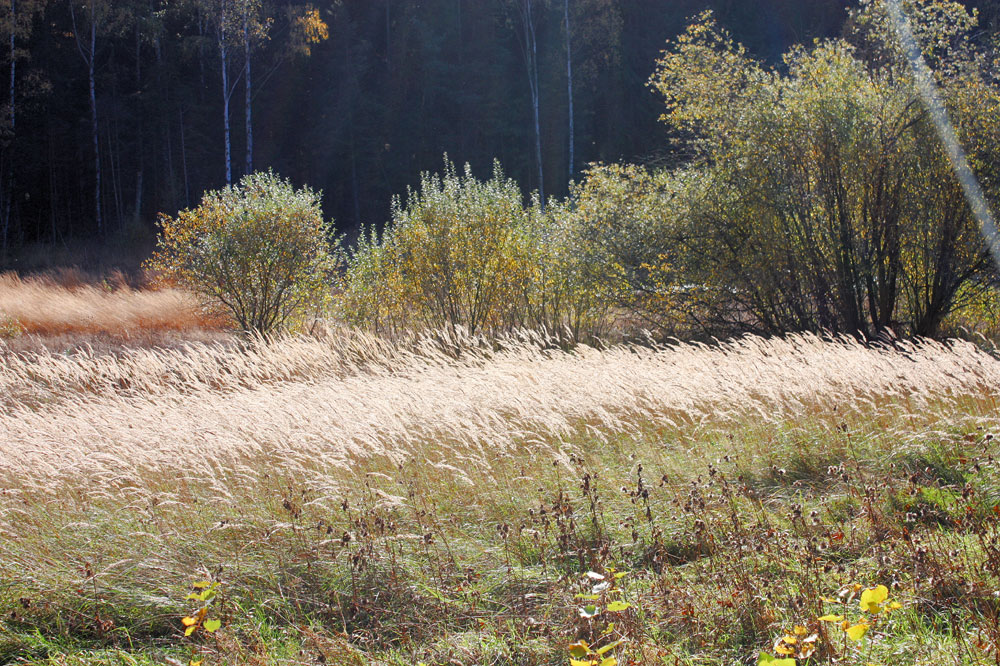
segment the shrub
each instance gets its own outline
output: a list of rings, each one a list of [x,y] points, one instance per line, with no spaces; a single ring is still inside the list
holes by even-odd
[[[181,212],[175,219],[161,214],[158,248],[147,265],[163,280],[189,288],[199,296],[207,307],[227,313],[242,331],[266,334],[300,324],[308,314],[318,312],[328,298],[338,256],[336,241],[331,246],[329,225],[323,220],[319,195],[307,188],[296,190],[290,183],[271,172],[247,175],[237,185],[205,193],[199,207]]]
[[[974,215],[919,92],[908,58],[898,44],[882,3],[864,2],[852,15],[850,36],[789,50],[783,69],[771,69],[755,61],[705,14],[664,51],[650,84],[666,98],[665,120],[690,140],[695,167],[705,172],[704,196],[690,215],[691,252],[703,269],[685,279],[713,294],[713,320],[737,329],[774,333],[792,330],[826,330],[871,336],[887,331],[924,336],[940,335],[945,318],[992,282],[995,271]],[[906,3],[916,34],[938,75],[937,83],[957,134],[991,201],[998,193],[996,138],[1000,128],[995,111],[1000,92],[988,61],[995,55],[980,50],[971,36],[974,17],[960,3],[915,0]]]
[[[543,213],[537,201],[525,206],[523,194],[515,182],[505,178],[498,164],[488,182],[475,179],[468,165],[460,175],[446,160],[444,175],[422,174],[419,190],[410,193],[404,206],[398,199],[393,203],[392,220],[381,235],[373,230],[362,235],[350,256],[341,307],[347,321],[389,334],[416,328],[464,327],[469,333],[500,332],[522,327],[555,329],[569,325],[577,336],[593,322],[593,305],[577,287],[575,253],[569,248],[564,207],[550,205],[550,213]]]
[[[691,252],[687,252],[690,210],[701,185],[700,174],[693,170],[662,171],[654,173],[635,165],[594,165],[586,172],[584,181],[571,190],[571,246],[577,249],[580,280],[595,301],[613,305],[617,311],[628,317],[630,325],[654,330],[659,334],[684,334],[691,328],[702,291],[692,286],[696,272]]]

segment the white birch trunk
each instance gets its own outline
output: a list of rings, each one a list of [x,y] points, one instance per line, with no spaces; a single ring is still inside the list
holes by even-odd
[[[101,192],[102,170],[99,146],[99,128],[96,98],[95,65],[96,41],[96,17],[94,4],[93,0],[91,0],[91,20],[90,53],[88,67],[89,87],[92,127],[92,137],[95,159],[95,208],[97,228],[99,234],[103,233],[103,225],[101,201]]]
[[[243,34],[245,52],[245,117],[246,139],[246,174],[253,173],[253,139],[252,110],[251,43],[249,25],[249,9],[244,1]]]
[[[542,211],[545,205],[544,178],[542,159],[539,112],[540,100],[538,73],[536,33],[533,12],[533,0],[522,0],[522,12],[525,34],[525,52],[532,106],[535,137],[535,154],[538,172],[538,187]]]
[[[13,153],[13,144],[16,133],[16,103],[15,92],[16,70],[16,33],[17,21],[15,0],[10,0],[10,34],[9,38],[10,56],[10,64],[9,97],[10,101],[9,118],[11,137],[10,153]],[[12,201],[14,190],[14,177],[15,165],[12,158],[9,167],[7,192],[4,201],[4,210],[2,222],[2,246],[0,250],[5,259],[7,255],[9,241]]]
[[[566,36],[566,60],[567,82],[568,108],[568,177],[571,182],[574,175],[574,152],[575,146],[574,127],[573,86],[571,46],[571,29],[569,7],[569,0],[564,0],[564,12]]]
[[[227,185],[232,183],[231,152],[231,135],[229,106],[231,94],[229,89],[228,66],[228,49],[226,33],[226,16],[225,3],[223,5],[218,34],[218,44],[220,49],[223,101],[224,139],[225,167]]]

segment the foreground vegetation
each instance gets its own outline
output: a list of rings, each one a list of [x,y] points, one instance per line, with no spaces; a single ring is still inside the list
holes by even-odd
[[[244,348],[192,347],[185,353],[139,349],[120,356],[6,356],[0,374],[0,661],[7,663],[205,663],[556,664],[614,658],[619,663],[755,663],[762,657],[811,656],[811,663],[996,663],[1000,636],[1000,481],[996,433],[1000,364],[969,344],[918,343],[874,350],[849,340],[749,338],[721,346],[579,348],[570,354],[530,335],[496,344],[438,334],[395,344],[331,330],[324,339],[293,338]]]

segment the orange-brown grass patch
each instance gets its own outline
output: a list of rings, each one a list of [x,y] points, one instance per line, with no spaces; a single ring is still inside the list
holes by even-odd
[[[21,335],[55,339],[63,343],[101,336],[119,341],[150,341],[166,333],[173,333],[221,330],[224,322],[204,311],[190,293],[174,288],[155,290],[131,287],[125,278],[119,274],[98,280],[71,269],[44,275],[23,278],[13,273],[0,274],[0,318],[4,323],[5,338],[16,338]]]

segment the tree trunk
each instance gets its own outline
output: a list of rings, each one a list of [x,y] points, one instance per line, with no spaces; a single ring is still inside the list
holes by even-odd
[[[244,3],[243,32],[245,55],[245,116],[246,138],[246,174],[253,173],[253,139],[252,116],[251,46],[249,26],[249,11]]]
[[[190,207],[190,183],[187,164],[185,127],[183,107],[181,107],[179,112],[180,114],[180,131],[181,149],[182,169],[184,182],[185,202],[185,207]]]
[[[11,23],[9,40],[10,52],[10,62],[9,97],[10,101],[9,118],[11,138],[8,153],[13,154],[16,124],[16,104],[15,91],[16,69],[15,47],[16,25],[16,7],[15,0],[10,0]],[[8,179],[6,196],[4,198],[4,211],[2,217],[2,245],[1,250],[3,259],[6,260],[9,244],[11,213],[12,208],[11,203],[14,193],[14,177],[15,165],[12,157],[8,169]]]
[[[574,148],[575,144],[574,131],[573,83],[572,69],[571,42],[571,29],[569,9],[569,0],[564,0],[564,12],[566,36],[566,60],[567,82],[568,110],[568,177],[571,182],[574,176]]]
[[[228,70],[228,53],[225,23],[225,12],[223,8],[223,14],[220,22],[218,43],[220,49],[223,101],[224,139],[225,167],[226,181],[227,185],[232,184],[231,151],[231,137],[229,105],[231,96],[229,87]]]
[[[541,145],[539,112],[540,100],[537,55],[537,45],[533,11],[533,0],[521,0],[521,10],[525,41],[524,46],[529,85],[531,97],[535,138],[535,154],[538,172],[538,188],[541,206],[543,210],[545,205],[544,178]]]
[[[95,216],[98,234],[103,234],[104,228],[102,215],[101,196],[102,169],[99,146],[99,128],[96,98],[95,66],[96,42],[96,9],[92,0],[90,4],[91,15],[90,48],[88,62],[88,75],[92,128],[92,139],[95,163]]]

